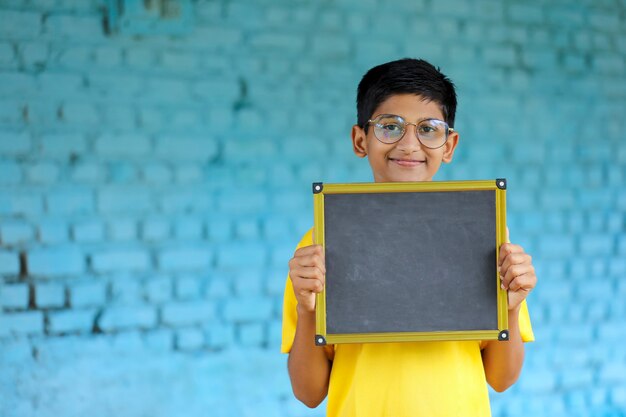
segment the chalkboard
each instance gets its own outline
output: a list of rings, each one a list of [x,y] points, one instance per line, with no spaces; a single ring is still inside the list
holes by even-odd
[[[324,245],[326,264],[326,285],[323,293],[318,296],[316,343],[428,340],[507,339],[506,292],[500,290],[496,266],[499,245],[504,241],[505,216],[504,179],[488,181],[361,184],[314,184],[316,203],[316,240]]]

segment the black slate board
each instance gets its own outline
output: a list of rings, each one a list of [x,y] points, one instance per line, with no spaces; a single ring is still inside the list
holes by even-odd
[[[496,212],[495,191],[465,191],[327,194],[324,201],[326,260],[326,325],[328,334],[419,332],[485,330],[497,330],[496,247]]]

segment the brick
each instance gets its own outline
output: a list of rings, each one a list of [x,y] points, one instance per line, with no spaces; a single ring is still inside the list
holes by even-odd
[[[189,84],[183,80],[170,78],[160,78],[152,77],[146,80],[145,85],[144,95],[147,99],[161,102],[161,101],[169,103],[176,102],[183,102],[189,99],[191,94],[191,89]]]
[[[95,50],[95,61],[99,67],[112,68],[118,67],[122,61],[122,50],[114,47],[100,47]]]
[[[62,105],[60,112],[62,118],[67,124],[78,126],[94,126],[101,122],[98,112],[94,104],[87,103],[68,102]]]
[[[177,51],[172,51],[164,50],[160,56],[160,63],[163,68],[179,73],[187,73],[194,72],[198,66],[198,59],[196,55]]]
[[[18,184],[22,179],[22,169],[19,165],[14,162],[8,161],[0,161],[0,185],[11,185]]]
[[[24,104],[13,100],[4,100],[0,97],[0,123],[4,123],[14,125],[21,124],[24,120]]]
[[[243,346],[254,346],[261,347],[265,342],[265,332],[262,323],[248,323],[246,324],[242,324],[238,326],[238,339],[239,343]]]
[[[599,372],[598,379],[598,383],[603,384],[612,384],[623,382],[623,377],[626,373],[626,364],[622,363],[614,363],[612,364],[606,364],[602,366]]]
[[[231,346],[235,344],[235,327],[231,325],[224,323],[217,323],[213,324],[208,328],[207,333],[208,343],[211,348],[226,348]]]
[[[10,68],[15,66],[15,52],[14,48],[10,43],[6,42],[0,42],[0,67]]]
[[[515,66],[517,62],[517,58],[516,53],[513,47],[505,46],[485,46],[482,52],[482,56],[486,63],[493,65]]]
[[[604,74],[623,74],[625,68],[624,58],[618,54],[612,55],[605,54],[603,55],[595,55],[592,59],[592,67]]]
[[[173,339],[171,331],[167,330],[158,330],[144,333],[144,341],[147,348],[151,351],[165,353],[169,353],[172,347]]]
[[[46,43],[35,41],[37,42],[26,42],[18,44],[18,54],[22,63],[25,67],[40,70],[46,66],[46,63],[49,58],[49,49]]]
[[[86,138],[84,136],[77,134],[69,134],[53,133],[51,134],[46,134],[41,137],[41,151],[43,155],[48,156],[65,158],[74,155],[80,155],[85,153],[87,148]]]
[[[352,48],[349,40],[328,35],[318,35],[312,39],[311,53],[316,57],[322,59],[345,59],[349,57]]]
[[[0,35],[5,39],[35,38],[40,34],[41,30],[42,17],[39,13],[33,12],[22,11],[0,10]]]
[[[260,234],[260,225],[258,219],[251,218],[253,219],[245,218],[247,219],[241,219],[235,222],[235,236],[244,240],[250,240],[259,238]]]
[[[142,179],[146,182],[150,184],[166,184],[172,182],[172,172],[170,168],[165,164],[157,163],[153,163],[149,165],[142,168]]]
[[[55,214],[82,214],[94,212],[95,205],[94,196],[91,190],[82,188],[68,188],[66,189],[58,189],[49,191],[46,200],[47,212]]]
[[[152,307],[113,307],[105,309],[97,325],[105,332],[133,328],[142,328],[146,329],[155,327],[157,323],[157,317],[156,310]]]
[[[26,102],[23,112],[24,121],[27,123],[50,127],[54,127],[58,126],[61,117],[60,112],[60,104],[53,101],[44,101],[35,99]]]
[[[75,15],[53,14],[48,16],[45,21],[45,33],[56,37],[60,37],[68,39],[83,39],[100,40],[104,38],[103,33],[103,28],[101,20],[99,16],[85,16]]]
[[[178,183],[185,183],[183,184],[192,183],[198,183],[202,181],[204,177],[204,174],[201,166],[197,164],[186,164],[176,168],[175,173],[175,178]]]
[[[194,324],[201,324],[214,319],[216,314],[215,305],[205,301],[183,302],[165,304],[162,309],[161,318],[164,324],[172,326],[178,326]]]
[[[184,189],[180,186],[177,191],[164,192],[160,194],[159,199],[160,200],[159,205],[162,211],[166,213],[172,213],[205,212],[212,209],[213,203],[212,195],[208,193],[198,193],[193,189]]]
[[[566,258],[574,255],[576,246],[574,236],[563,234],[561,235],[545,235],[540,238],[539,243],[539,251],[542,257],[551,258]]]
[[[42,163],[36,163],[28,167],[26,171],[27,175],[29,181],[36,184],[51,184],[57,182],[60,174],[60,170],[59,166],[53,163],[44,162]]]
[[[48,331],[53,334],[65,333],[82,332],[88,333],[93,329],[96,315],[96,310],[65,310],[67,311],[51,312],[48,315]]]
[[[98,192],[98,211],[105,213],[132,212],[144,212],[152,209],[152,199],[150,193],[147,189],[141,187],[121,186],[110,186],[101,188]]]
[[[55,244],[68,242],[68,227],[64,220],[56,219],[45,219],[37,226],[37,234],[39,242],[46,244]]]
[[[260,33],[251,39],[250,46],[257,50],[272,51],[279,51],[283,53],[296,54],[303,51],[305,44],[305,38],[285,33]]]
[[[69,303],[72,308],[79,308],[101,306],[105,304],[106,300],[106,286],[104,282],[96,281],[91,281],[69,284]]]
[[[60,51],[58,51],[57,59],[60,66],[64,68],[77,69],[82,69],[93,64],[93,51],[91,48],[82,46],[70,46],[64,45],[65,47]]]
[[[175,293],[177,298],[182,300],[187,299],[192,299],[197,298],[201,295],[202,289],[202,278],[194,276],[183,276],[176,279],[175,284]]]
[[[72,226],[72,236],[74,241],[82,243],[89,243],[102,241],[104,238],[104,226],[102,222],[98,220],[94,219],[95,220],[88,220],[80,221],[76,223]]]
[[[29,250],[26,255],[28,274],[38,276],[48,276],[53,277],[57,276],[81,274],[85,271],[85,259],[83,253],[78,247],[70,246],[60,246],[52,248],[41,248]]]
[[[139,176],[139,172],[136,166],[129,162],[119,160],[109,164],[109,178],[111,183],[126,184],[132,183],[136,183]]]
[[[225,304],[223,314],[226,321],[239,323],[242,322],[253,322],[267,320],[271,318],[272,312],[272,301],[268,298],[250,296],[246,297],[232,298],[227,300]]]
[[[237,295],[244,296],[252,296],[261,294],[263,282],[263,274],[261,270],[257,268],[243,268],[234,274],[233,279],[234,290]]]
[[[217,247],[217,265],[220,267],[237,267],[252,266],[261,267],[265,265],[267,257],[267,247],[259,242],[260,243],[250,242],[251,243],[228,244],[224,244]]]
[[[38,311],[27,311],[29,312],[24,312],[5,314],[0,315],[0,336],[5,335],[40,335],[43,333],[44,325],[44,320],[43,313]]]
[[[544,8],[538,5],[519,3],[514,4],[510,4],[508,8],[508,14],[513,22],[518,22],[526,24],[539,24],[543,23],[544,17]]]
[[[229,297],[231,294],[230,284],[227,278],[219,277],[215,276],[211,278],[206,290],[206,296],[211,299],[218,298],[222,298]]]
[[[22,283],[16,284],[4,285],[0,287],[0,308],[9,309],[24,309],[28,308],[29,302],[29,285]]]
[[[143,296],[141,283],[131,275],[121,274],[116,276],[112,281],[110,290],[111,296],[111,302],[122,305],[133,305],[141,302]]]
[[[0,72],[0,93],[3,98],[13,97],[22,99],[26,96],[33,94],[36,90],[36,84],[34,76],[22,73]]]
[[[232,78],[226,78],[222,80],[203,80],[192,85],[193,95],[210,103],[218,104],[221,103],[234,103],[240,96],[242,88],[237,80]]]
[[[169,301],[172,297],[173,290],[172,281],[169,277],[158,277],[147,280],[144,287],[144,291],[148,300],[152,303],[160,303],[165,301]]]
[[[573,190],[563,188],[559,190],[552,190],[543,192],[540,194],[541,202],[542,207],[549,208],[554,210],[563,209],[569,209],[575,206],[575,196]]]
[[[583,255],[590,256],[605,256],[612,253],[614,246],[615,248],[613,236],[608,236],[601,234],[588,234],[583,236],[580,242],[580,250]]]
[[[35,305],[39,308],[62,307],[65,305],[65,288],[60,284],[37,284],[34,289],[35,299]]]
[[[191,350],[200,349],[204,345],[205,341],[205,337],[202,331],[198,329],[184,329],[176,331],[175,342],[175,347],[180,350]]]
[[[19,156],[28,154],[32,148],[32,143],[30,135],[25,132],[0,131],[0,154],[7,156]]]
[[[87,162],[85,163],[79,163],[75,165],[70,168],[70,176],[72,180],[78,183],[94,183],[103,182],[105,174],[102,166],[96,163]]]
[[[577,298],[584,301],[589,300],[600,300],[608,298],[614,293],[614,287],[612,281],[597,281],[589,280],[585,282],[584,289],[580,291]]]
[[[158,255],[158,264],[161,269],[166,270],[183,270],[204,269],[209,267],[212,263],[213,253],[211,249],[207,247],[200,247],[196,245],[194,246],[181,247],[162,250]]]
[[[238,190],[228,191],[222,192],[217,201],[219,209],[226,213],[236,214],[253,213],[257,213],[267,207],[268,203],[268,197],[267,193],[252,189],[246,190],[243,187]]]
[[[105,134],[96,139],[95,148],[98,153],[99,154],[104,157],[135,157],[147,155],[150,150],[151,145],[148,137],[143,135],[135,134],[119,134],[115,135],[111,134]]]
[[[132,219],[122,218],[117,218],[119,219],[112,220],[107,223],[108,238],[113,241],[128,241],[135,240],[137,236],[137,226],[136,222]]]
[[[215,157],[218,151],[218,145],[216,140],[204,137],[197,137],[185,136],[179,137],[170,136],[166,137],[161,137],[157,138],[156,147],[156,155],[160,157],[165,157],[169,159],[182,160],[205,161]]]
[[[203,225],[201,220],[197,218],[186,217],[176,220],[174,224],[174,235],[178,240],[187,239],[201,239],[203,232]]]
[[[132,106],[127,106],[119,104],[110,104],[105,107],[102,110],[104,118],[104,123],[113,130],[125,131],[132,130],[138,126],[136,111]]]
[[[149,241],[158,241],[166,239],[170,234],[170,224],[168,220],[163,218],[151,218],[143,221],[140,227],[140,234],[143,239]]]
[[[0,224],[0,243],[9,246],[27,243],[34,238],[34,230],[32,226],[26,222],[22,221],[10,221]]]
[[[91,255],[91,264],[94,270],[98,272],[129,271],[141,271],[150,268],[150,259],[149,255],[145,250],[137,248],[131,248],[123,249],[119,249],[115,249],[96,252]]]
[[[48,72],[38,75],[38,82],[42,92],[49,94],[63,94],[64,96],[81,93],[80,92],[84,85],[84,81],[81,75],[65,73],[53,73]]]

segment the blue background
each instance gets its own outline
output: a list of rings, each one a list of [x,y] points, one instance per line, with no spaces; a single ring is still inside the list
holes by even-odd
[[[282,294],[289,260],[300,237],[312,225],[311,182],[371,181],[369,165],[352,154],[348,131],[356,119],[355,90],[360,77],[370,66],[403,56],[422,57],[432,61],[456,82],[460,99],[456,126],[462,137],[454,162],[439,172],[437,180],[507,177],[510,237],[533,255],[540,283],[528,300],[538,342],[528,345],[524,371],[518,383],[504,394],[491,393],[494,416],[626,416],[626,240],[625,227],[626,5],[625,1],[359,0],[327,1],[209,0],[179,2],[189,14],[161,19],[140,15],[113,34],[104,30],[108,4],[97,0],[1,0],[0,15],[0,416],[322,416],[324,409],[309,410],[292,398],[284,356],[279,354]]]

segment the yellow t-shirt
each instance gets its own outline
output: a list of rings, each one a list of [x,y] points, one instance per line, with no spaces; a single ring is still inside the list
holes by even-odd
[[[482,360],[480,340],[457,342],[415,342],[393,343],[341,344],[325,346],[327,357],[333,361],[330,378],[327,407],[327,417],[383,417],[491,416],[487,386]],[[291,282],[288,276],[284,296],[281,352],[289,353],[293,343],[297,321],[296,300]],[[520,311],[519,322],[522,338],[525,342],[534,340],[527,307],[525,301]],[[312,229],[300,241],[298,248],[312,244]]]

